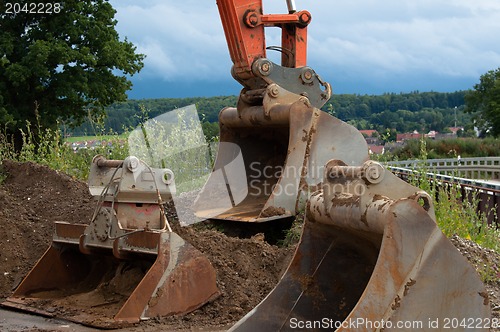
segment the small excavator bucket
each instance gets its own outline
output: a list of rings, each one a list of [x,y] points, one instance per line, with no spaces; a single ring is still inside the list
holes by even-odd
[[[93,161],[89,178],[89,187],[98,200],[98,207],[89,225],[56,222],[52,245],[3,305],[44,315],[57,317],[87,325],[105,328],[116,328],[153,317],[186,314],[214,299],[220,294],[216,284],[216,272],[205,256],[175,233],[171,231],[161,206],[175,188],[172,173],[165,169],[151,169],[132,156],[122,161],[106,160],[98,155]]]

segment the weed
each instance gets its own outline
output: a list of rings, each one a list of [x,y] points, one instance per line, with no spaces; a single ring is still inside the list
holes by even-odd
[[[477,207],[480,199],[476,193],[462,191],[460,186],[451,184],[447,185],[443,184],[438,188],[436,179],[427,179],[428,168],[425,162],[427,158],[427,141],[422,139],[420,142],[420,153],[418,159],[422,162],[418,164],[414,177],[410,178],[410,183],[429,193],[431,197],[435,197],[434,206],[438,226],[447,237],[451,237],[455,234],[463,238],[471,240],[484,247],[492,249],[496,251],[500,251],[500,231],[495,227],[487,223],[487,214],[477,211]],[[461,196],[466,194],[466,198]]]
[[[298,214],[292,224],[290,228],[284,230],[284,238],[278,241],[277,245],[281,247],[285,247],[292,246],[298,243],[300,239],[302,232],[305,219],[305,211],[301,210]]]
[[[4,133],[0,133],[0,163],[2,160],[9,159],[11,160],[16,159],[16,155],[13,142],[8,140],[7,135]]]
[[[498,281],[498,275],[497,271],[496,266],[492,266],[487,264],[483,264],[477,268],[477,271],[482,281],[487,284],[493,283]]]

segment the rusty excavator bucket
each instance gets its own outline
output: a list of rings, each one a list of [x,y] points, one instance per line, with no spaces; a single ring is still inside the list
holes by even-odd
[[[222,0],[217,2],[233,63],[232,74],[243,86],[236,108],[228,107],[219,113],[220,143],[213,172],[194,207],[197,217],[245,222],[262,222],[295,216],[304,206],[309,193],[315,191],[321,185],[323,173],[320,169],[332,158],[338,158],[350,150],[350,144],[363,141],[362,137],[352,135],[356,130],[351,127],[342,127],[340,132],[330,130],[340,121],[319,110],[331,97],[331,87],[318,76],[314,70],[306,65],[307,26],[311,20],[311,14],[306,11],[297,12],[289,1],[289,14],[263,14],[262,0]],[[282,64],[278,65],[267,59],[264,28],[269,26],[282,28]],[[353,159],[349,162],[361,162],[359,155],[350,154]],[[341,143],[333,145],[333,141]]]
[[[235,325],[230,331],[258,331],[262,330],[283,331],[295,330],[378,331],[455,330],[453,331],[489,330],[491,313],[487,291],[474,269],[443,234],[436,225],[431,198],[428,194],[402,181],[378,163],[368,160],[360,164],[347,164],[342,160],[333,159],[326,164],[323,183],[320,189],[313,193],[307,203],[306,218],[301,239],[289,267],[275,288],[262,302]],[[351,146],[352,150],[366,156],[366,146]]]
[[[116,328],[153,317],[186,314],[219,296],[214,268],[204,255],[171,230],[162,207],[175,190],[173,174],[170,170],[151,168],[135,157],[129,157],[124,160],[107,160],[101,156],[96,156],[92,163],[89,178],[89,189],[98,202],[93,218],[88,225],[57,222],[51,246],[3,305],[44,315],[58,317],[88,325],[104,328]]]
[[[220,112],[220,143],[213,173],[199,196],[208,198],[198,200],[208,203],[195,206],[199,217],[247,222],[261,222],[293,216],[304,206],[309,193],[317,190],[321,185],[323,174],[322,169],[328,160],[341,157],[350,151],[352,144],[365,142],[362,136],[352,135],[357,131],[352,127],[336,126],[340,121],[312,106],[306,98],[295,95],[272,83],[263,97],[263,107],[227,108]],[[216,195],[215,184],[223,178],[218,175],[222,169],[224,175],[226,191],[218,191],[221,195]],[[352,162],[361,162],[363,157],[357,154],[349,153]],[[228,208],[223,196],[230,196],[234,204]],[[240,187],[246,187],[245,195],[240,195]],[[241,162],[234,162],[239,154]],[[331,131],[335,127],[340,127],[335,131]]]
[[[296,215],[300,210],[305,210],[306,218],[301,239],[289,267],[275,288],[261,303],[238,322],[231,331],[337,330],[342,331],[458,330],[487,330],[491,315],[487,292],[476,272],[441,232],[436,224],[432,198],[426,193],[404,182],[376,162],[369,160],[368,147],[363,137],[355,128],[320,110],[330,97],[332,88],[305,64],[306,28],[312,17],[307,11],[296,12],[293,1],[287,1],[289,14],[263,14],[262,0],[218,0],[218,4],[233,64],[232,74],[243,86],[237,107],[223,109],[219,116],[221,145],[218,153],[213,174],[200,194],[195,210],[199,217],[246,222],[267,222]],[[282,62],[279,66],[267,59],[264,38],[264,26],[282,27]],[[219,199],[217,193],[230,198],[231,206],[227,206],[228,199]],[[219,187],[214,184],[218,181],[224,181]]]

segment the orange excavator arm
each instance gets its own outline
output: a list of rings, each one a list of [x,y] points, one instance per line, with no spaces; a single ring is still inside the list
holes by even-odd
[[[306,11],[297,12],[292,1],[288,1],[289,14],[263,14],[262,0],[218,0],[218,6],[232,61],[234,62],[233,74],[237,80],[245,80],[256,76],[252,72],[252,66],[255,60],[266,57],[265,27],[277,27],[282,29],[282,44],[279,49],[282,53],[281,66],[292,68],[305,67],[307,55],[307,27],[311,20],[311,14]]]
[[[307,95],[315,106],[320,107],[331,97],[331,88],[327,83],[322,81],[312,69],[306,66],[307,56],[307,27],[312,18],[308,11],[296,11],[294,1],[287,0],[288,8],[288,14],[264,14],[262,0],[220,0],[217,2],[233,66],[232,71],[233,77],[244,86],[243,99],[248,91],[254,91],[249,94],[255,97],[256,91],[264,89],[269,85],[275,83],[287,90],[300,95]],[[265,32],[266,27],[277,27],[282,29],[282,45],[266,47]],[[280,65],[272,63],[267,57],[266,53],[268,49],[276,50],[282,53]],[[300,80],[290,80],[290,77],[298,77]]]

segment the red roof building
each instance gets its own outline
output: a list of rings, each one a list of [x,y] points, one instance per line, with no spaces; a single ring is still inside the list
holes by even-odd
[[[373,134],[378,132],[375,130],[360,130],[358,131],[366,137],[373,137]]]

